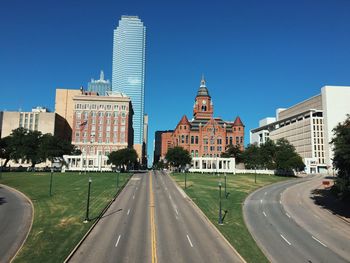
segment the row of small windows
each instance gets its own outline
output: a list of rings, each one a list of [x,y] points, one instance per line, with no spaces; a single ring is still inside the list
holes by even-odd
[[[76,104],[75,105],[75,109],[80,109],[87,110],[91,109],[92,110],[113,110],[111,109],[118,110],[126,110],[129,108],[125,105],[120,105],[114,104],[116,105],[104,104],[98,104],[100,105],[94,104],[84,104],[78,103]]]
[[[102,128],[102,126],[105,122],[105,126],[109,126],[110,124],[117,125],[119,123],[118,120],[112,120],[108,119],[104,122],[105,121],[101,119],[96,122],[95,118],[94,120],[93,118],[91,121],[92,126],[93,124],[94,126],[97,122]],[[88,121],[87,120],[83,122],[79,120],[77,120],[76,123],[76,128],[82,128],[84,126],[86,127],[88,125]],[[126,118],[125,120],[124,118],[120,120],[121,125],[125,125],[126,123]]]
[[[39,114],[27,113],[20,113],[19,123],[19,127],[22,127],[31,130],[38,130]]]
[[[99,112],[91,111],[90,114],[88,112],[84,112],[76,111],[76,118],[78,119],[82,118],[84,119],[88,119],[89,115],[92,117],[104,117],[104,116],[108,118],[112,117],[116,117],[115,118],[119,116],[126,117],[126,113],[124,112],[119,113],[117,112]]]
[[[182,144],[188,144],[189,139],[189,135],[181,135],[177,140],[177,144],[181,143]],[[213,139],[204,138],[203,140],[203,144],[206,145],[210,143],[211,145],[215,144],[215,139],[211,138]],[[243,144],[243,136],[236,136],[235,139],[235,144]],[[198,144],[199,142],[199,137],[197,136],[191,136],[191,144]],[[233,145],[233,141],[234,137],[226,137],[226,145]],[[222,140],[221,138],[217,138],[216,140],[216,144],[220,145],[222,144]]]

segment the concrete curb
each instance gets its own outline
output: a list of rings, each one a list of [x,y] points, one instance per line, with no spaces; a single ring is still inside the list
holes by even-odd
[[[128,183],[131,178],[135,174],[132,174],[127,180],[124,184],[118,191],[113,198],[109,202],[102,211],[96,220],[88,230],[82,238],[74,248],[64,261],[64,263],[66,263],[70,261],[70,260],[91,232],[100,220],[104,214],[116,199]]]
[[[197,205],[186,193],[175,181],[170,175],[170,174],[167,173],[167,174],[171,179],[180,193],[180,194],[184,196],[184,198],[188,200],[197,211],[209,224],[227,244],[241,260],[242,262],[247,263],[245,260],[237,251],[233,246],[225,237],[217,228],[209,219],[204,213]]]
[[[10,190],[15,192],[19,194],[25,198],[31,206],[31,221],[28,232],[27,233],[20,246],[14,255],[10,259],[10,263],[13,261],[18,254],[20,250],[21,250],[29,235],[31,231],[34,219],[34,206],[30,198],[28,197],[23,193],[16,189],[6,185],[2,184],[0,184],[0,186],[10,189]]]

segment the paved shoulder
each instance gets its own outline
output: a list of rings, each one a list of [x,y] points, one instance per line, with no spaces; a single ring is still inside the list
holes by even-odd
[[[24,195],[13,189],[4,185],[0,185],[0,246],[0,262],[8,262],[14,257],[26,238],[31,227],[32,222],[33,212],[32,206],[30,202]]]

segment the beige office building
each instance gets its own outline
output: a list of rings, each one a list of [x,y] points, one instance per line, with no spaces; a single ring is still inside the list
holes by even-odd
[[[64,131],[65,137],[67,140],[71,141],[72,137],[73,119],[74,104],[73,99],[74,96],[82,94],[82,91],[78,89],[64,89],[58,88],[57,90],[56,88],[55,105],[55,113],[62,117],[64,121],[61,125],[62,126]]]
[[[44,134],[49,133],[56,136],[59,131],[58,118],[56,114],[52,112],[48,112],[46,108],[36,107],[30,112],[10,111],[6,111],[2,112],[0,118],[1,122],[0,127],[0,134],[1,138],[8,136],[12,133],[12,130],[22,127],[30,130],[34,130],[39,131]]]
[[[250,131],[250,143],[255,143],[260,144],[265,142],[267,138],[271,139],[275,141],[281,138],[287,139],[295,148],[298,153],[302,157],[305,164],[307,173],[325,173],[332,168],[332,147],[330,142],[334,135],[332,131],[337,124],[344,121],[347,114],[350,114],[350,87],[346,86],[325,86],[321,89],[321,93],[286,109],[278,109],[276,112],[276,118],[269,118],[269,121],[261,121],[259,127]]]

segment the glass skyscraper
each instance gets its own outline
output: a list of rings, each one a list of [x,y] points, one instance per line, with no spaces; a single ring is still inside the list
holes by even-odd
[[[136,16],[122,16],[118,26],[114,31],[113,56],[112,81],[112,91],[116,91],[124,93],[131,98],[134,112],[133,120],[134,136],[134,144],[142,145],[144,141],[143,135],[144,123],[144,89],[145,67],[145,46],[146,28],[141,20]]]
[[[100,96],[104,96],[108,94],[106,93],[109,91],[111,91],[111,84],[109,80],[105,80],[104,77],[104,73],[101,69],[100,75],[100,79],[98,80],[91,79],[91,82],[88,83],[88,91],[97,92]]]

